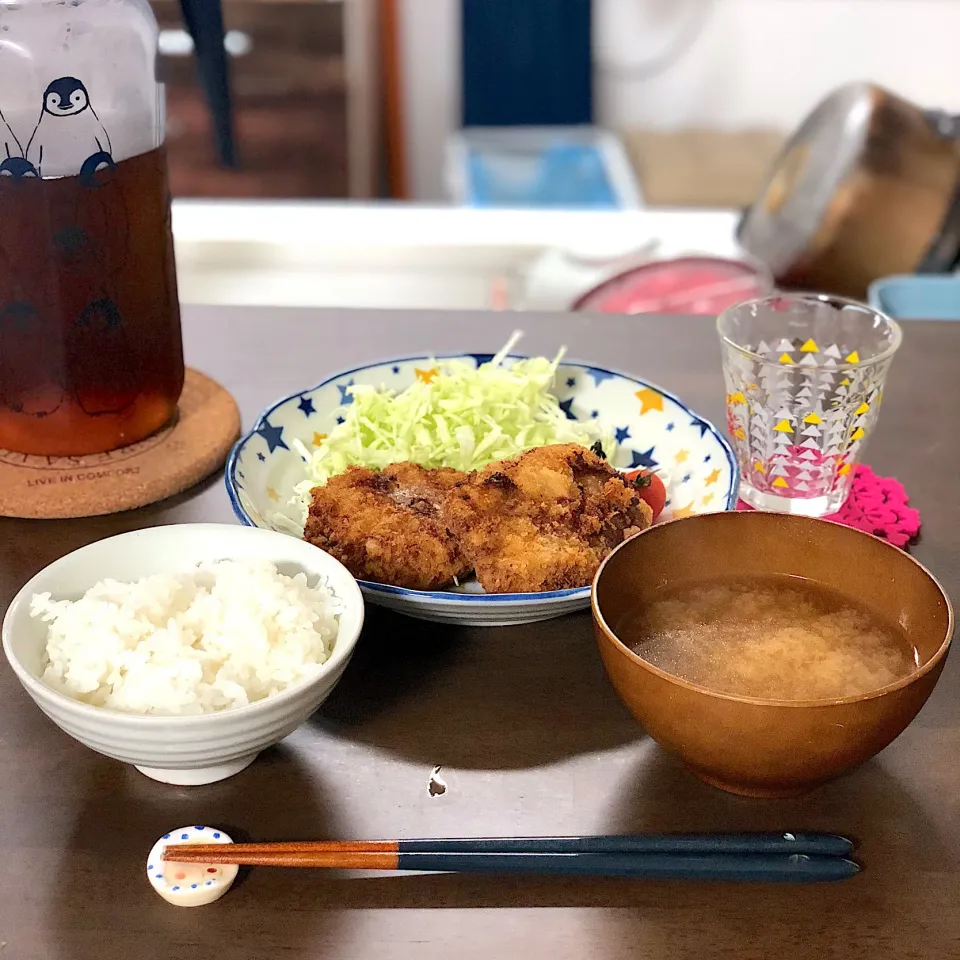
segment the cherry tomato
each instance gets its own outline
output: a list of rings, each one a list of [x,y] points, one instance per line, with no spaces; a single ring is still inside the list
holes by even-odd
[[[638,469],[626,473],[624,479],[635,487],[639,496],[649,505],[655,521],[664,508],[666,500],[666,491],[663,482],[657,475],[646,469]]]

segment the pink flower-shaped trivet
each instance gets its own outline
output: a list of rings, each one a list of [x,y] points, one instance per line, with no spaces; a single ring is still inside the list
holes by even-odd
[[[904,549],[918,534],[921,526],[920,512],[909,506],[909,499],[902,484],[895,479],[877,476],[869,466],[856,466],[850,495],[838,512],[825,518],[864,531]],[[737,506],[738,511],[753,509],[741,499]]]

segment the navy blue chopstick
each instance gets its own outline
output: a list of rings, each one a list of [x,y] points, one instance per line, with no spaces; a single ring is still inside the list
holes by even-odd
[[[857,864],[843,857],[774,854],[734,854],[592,853],[546,854],[524,853],[401,853],[396,864],[398,870],[493,874],[521,873],[566,876],[612,877],[659,880],[731,881],[781,883],[808,883],[837,881],[853,877],[860,870]]]
[[[164,851],[164,859],[175,862],[219,863],[300,868],[492,874],[528,874],[630,878],[654,880],[733,881],[808,883],[849,879],[859,871],[858,865],[847,857],[854,845],[844,837],[815,833],[702,834],[680,834],[624,836],[528,837],[276,842],[217,845],[173,845]]]
[[[414,839],[397,841],[398,853],[575,853],[700,854],[800,854],[844,857],[852,852],[853,842],[845,837],[824,833],[782,833],[621,835],[599,836],[440,839]]]

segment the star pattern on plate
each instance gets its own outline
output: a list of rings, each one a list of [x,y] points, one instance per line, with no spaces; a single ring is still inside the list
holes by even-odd
[[[265,462],[266,458],[264,454],[261,452],[257,452],[257,457],[260,462]]]
[[[618,444],[623,442],[630,438],[631,434],[628,426],[615,428],[615,439]]]
[[[313,401],[310,397],[302,396],[298,404],[298,408],[307,418],[316,412]]]
[[[312,443],[315,446],[319,446],[327,438],[327,434],[320,433],[315,431],[313,434]]]
[[[341,416],[337,416],[336,421],[337,425],[341,425],[345,422],[345,418]]]
[[[572,411],[572,406],[574,401],[572,397],[558,404],[560,408],[565,414],[568,419],[575,420],[576,416]]]
[[[721,472],[717,467],[704,479],[705,485],[709,486],[715,484],[719,480]]]
[[[702,439],[705,436],[709,430],[709,424],[697,418],[692,418],[689,425],[700,429],[700,435]]]
[[[566,388],[574,388],[576,385],[576,381],[575,377],[569,377],[566,381]]]
[[[658,461],[653,457],[655,447],[651,447],[643,452],[631,451],[631,462],[630,467],[633,468],[643,467],[651,469],[658,466]]]
[[[268,448],[268,452],[272,454],[278,449],[289,449],[283,438],[283,428],[278,426],[273,426],[265,419],[255,432],[266,441]]]
[[[426,370],[415,368],[415,374],[417,379],[426,384],[430,384],[437,375],[439,371],[437,368],[431,368]]]
[[[675,508],[673,512],[673,518],[684,518],[692,516],[694,511],[694,504],[692,501],[685,506]]]
[[[615,379],[617,375],[609,371],[598,368],[588,368],[587,372],[594,379],[596,387],[599,387],[602,382],[609,379]]]
[[[266,491],[267,495],[271,500],[275,502],[279,502],[280,498],[279,493],[272,487],[268,487]]]
[[[661,394],[650,388],[643,388],[635,393],[635,397],[641,402],[640,416],[652,411],[663,411],[664,398]]]
[[[399,366],[394,365],[391,369],[391,372],[395,375],[399,374],[400,370]]]
[[[353,397],[349,390],[354,384],[354,380],[350,379],[346,384],[338,384],[337,387],[340,393],[340,401],[341,405],[350,405],[353,401]]]

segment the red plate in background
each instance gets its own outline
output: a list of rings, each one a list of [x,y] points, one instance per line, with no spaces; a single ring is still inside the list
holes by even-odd
[[[580,298],[572,308],[576,311],[630,314],[656,313],[663,314],[700,314],[715,315],[741,301],[764,296],[771,292],[773,285],[770,277],[761,266],[744,261],[721,258],[692,256],[665,260],[655,260],[629,269],[607,280]]]

